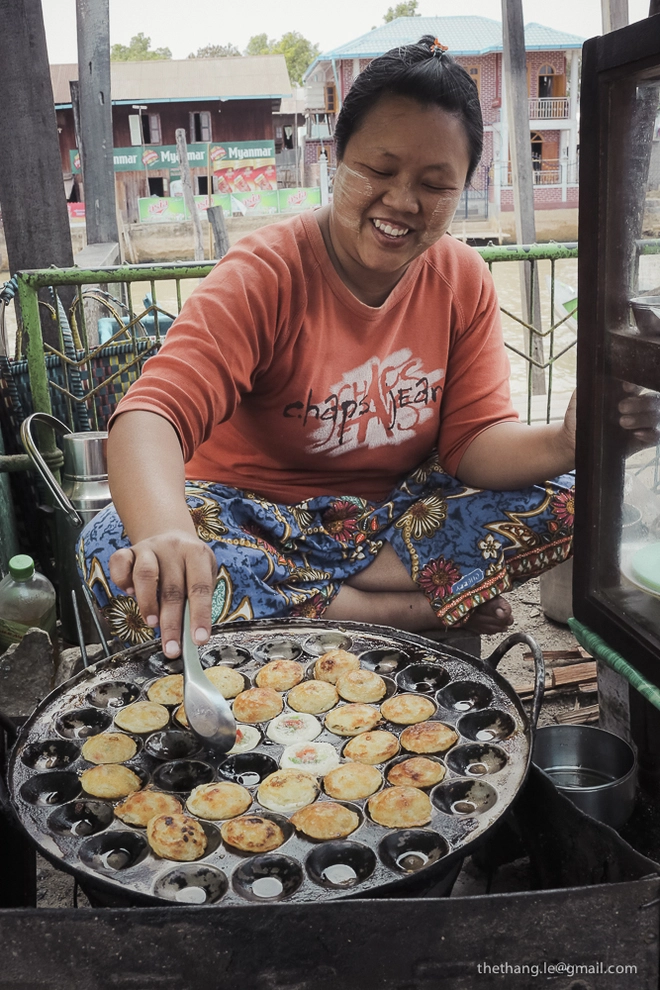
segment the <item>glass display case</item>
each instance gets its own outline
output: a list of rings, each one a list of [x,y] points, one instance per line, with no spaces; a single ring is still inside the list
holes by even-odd
[[[598,635],[655,685],[660,685],[660,446],[621,426],[619,404],[625,398],[646,397],[652,421],[655,396],[660,391],[660,15],[585,44],[582,71],[580,162],[578,425],[574,616]]]

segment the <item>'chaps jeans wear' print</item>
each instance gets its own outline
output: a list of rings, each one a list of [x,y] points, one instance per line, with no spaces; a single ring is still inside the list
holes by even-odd
[[[273,503],[253,493],[209,482],[187,482],[186,498],[199,538],[211,546],[219,567],[213,603],[213,622],[222,623],[240,619],[294,617],[320,618],[344,581],[368,567],[385,542],[389,542],[446,627],[459,626],[475,607],[567,559],[571,555],[574,513],[573,475],[567,475],[523,490],[499,492],[471,489],[443,472],[435,457],[414,471],[380,504],[352,496],[320,496],[290,506]],[[78,545],[78,566],[114,635],[125,645],[143,644],[160,635],[143,621],[134,598],[125,595],[109,578],[109,560],[113,552],[130,544],[112,504],[86,525]]]

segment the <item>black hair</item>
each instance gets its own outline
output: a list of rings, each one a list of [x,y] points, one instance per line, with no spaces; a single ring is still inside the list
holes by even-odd
[[[470,160],[466,183],[470,181],[481,157],[483,145],[483,122],[477,86],[466,70],[447,54],[432,36],[426,34],[416,43],[393,49],[376,58],[358,75],[344,101],[336,123],[334,136],[338,161],[343,158],[348,141],[378,101],[384,96],[393,95],[411,98],[423,105],[435,105],[459,118],[464,126],[469,146]]]

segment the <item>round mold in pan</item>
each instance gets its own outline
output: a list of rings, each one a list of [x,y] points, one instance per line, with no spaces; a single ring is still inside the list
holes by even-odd
[[[260,872],[245,870],[260,857],[236,850],[220,842],[220,824],[200,822],[213,838],[201,860],[184,864],[161,860],[140,843],[145,830],[133,829],[113,817],[107,826],[89,835],[75,834],[106,823],[108,812],[89,818],[89,807],[105,803],[82,793],[76,769],[38,770],[27,765],[21,756],[35,743],[37,752],[54,739],[80,747],[85,737],[84,712],[96,712],[107,719],[127,703],[143,698],[145,683],[172,671],[164,665],[159,643],[133,648],[83,670],[45,699],[22,728],[10,761],[8,785],[20,818],[44,855],[76,877],[130,903],[177,903],[176,891],[190,886],[191,893],[182,895],[183,903],[245,904],[271,901],[297,903],[374,894],[381,888],[405,890],[407,876],[428,870],[430,877],[450,854],[462,855],[504,813],[520,786],[529,761],[529,728],[523,708],[508,684],[482,661],[440,648],[417,636],[357,623],[334,624],[320,620],[291,619],[242,621],[214,628],[208,649],[222,651],[215,663],[238,658],[241,674],[253,681],[258,670],[273,657],[261,653],[261,645],[286,640],[300,648],[299,662],[312,667],[319,654],[312,638],[320,636],[346,636],[365,669],[396,653],[402,656],[395,671],[382,671],[396,694],[416,691],[434,701],[436,692],[465,681],[484,683],[493,693],[493,700],[484,710],[435,714],[461,733],[455,748],[440,758],[447,764],[446,778],[429,793],[456,782],[489,783],[469,776],[468,763],[450,758],[477,745],[502,754],[496,774],[496,803],[477,815],[448,814],[434,800],[431,824],[416,830],[390,830],[368,819],[367,799],[345,802],[362,816],[359,827],[346,839],[318,841],[296,832],[288,820],[284,845],[261,857]],[[202,764],[202,777],[237,780],[241,773],[257,772],[234,761],[232,774],[224,775],[221,767],[233,758],[217,756],[179,725],[146,736],[140,752],[126,765],[138,772],[144,785],[160,787],[161,776],[183,802],[201,780],[190,764]],[[253,751],[235,756],[260,758],[259,776],[278,765],[283,747],[266,738],[267,722],[258,726],[264,737]],[[505,715],[505,738],[484,742],[471,738],[476,732],[468,719],[493,714],[495,723]],[[333,845],[349,849],[350,843],[370,851],[354,863],[332,862]],[[340,754],[349,739],[323,731],[316,741],[332,743]],[[416,755],[401,753],[378,768],[384,776],[396,761]],[[271,816],[255,802],[245,814]],[[404,673],[412,667],[416,677],[422,664],[424,677],[412,682]],[[278,879],[282,889],[260,883],[254,890],[255,880]],[[401,842],[408,831],[418,840],[401,850]],[[419,834],[433,836],[430,850],[420,844]],[[386,723],[385,727],[399,738],[404,727]],[[128,834],[139,838],[129,849],[123,841]],[[171,748],[149,743],[169,737]],[[423,681],[443,682],[429,691]],[[249,777],[248,788],[256,795],[256,784]],[[295,866],[283,873],[283,859]],[[322,792],[316,800],[331,800]],[[401,855],[410,855],[402,867]],[[207,890],[202,877],[210,878]],[[342,869],[322,871],[333,865]]]

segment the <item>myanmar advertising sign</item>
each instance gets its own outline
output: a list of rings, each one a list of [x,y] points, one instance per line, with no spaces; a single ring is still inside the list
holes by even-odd
[[[192,144],[188,145],[188,158],[191,168],[209,169],[209,164],[216,179],[217,192],[223,193],[277,190],[274,141],[262,141]],[[152,145],[113,149],[115,172],[130,171],[179,172],[179,163],[176,145],[170,146],[158,146]],[[80,157],[76,149],[70,152],[72,173],[76,174],[81,171]]]
[[[208,196],[195,196],[196,209],[203,214],[209,206],[222,206],[225,217],[238,216],[270,215],[280,213],[300,212],[320,205],[320,188],[299,188],[249,192],[239,192],[228,194],[214,194],[209,202]],[[138,199],[139,217],[141,222],[173,222],[191,219],[182,197],[151,197]]]

